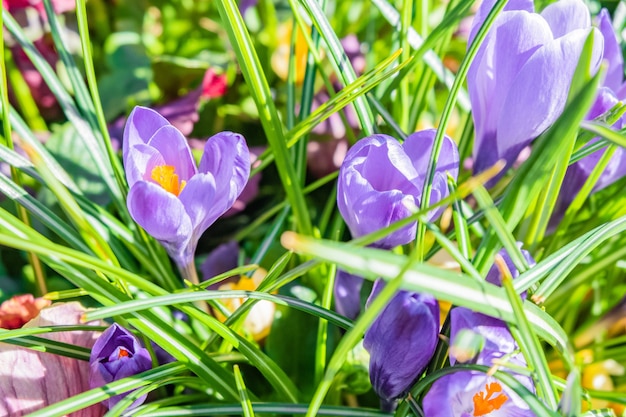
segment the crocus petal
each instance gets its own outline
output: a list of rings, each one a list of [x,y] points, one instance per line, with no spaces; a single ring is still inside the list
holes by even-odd
[[[421,374],[430,360],[437,344],[439,331],[439,307],[435,298],[429,295],[399,291],[390,301],[365,334],[363,345],[370,354],[370,378],[374,389],[380,397],[386,400],[392,400],[402,395]],[[380,292],[384,283],[380,280],[375,283],[368,305]]]
[[[490,417],[534,417],[535,415],[521,398],[505,385],[494,378],[478,372],[470,371],[461,371],[445,375],[435,381],[423,401],[423,410],[425,415],[429,417],[448,417],[452,416],[465,417],[479,416]],[[475,410],[474,396],[481,393],[486,396],[486,386],[496,384],[502,391],[496,393],[491,396],[492,399],[504,395],[507,399],[496,409],[487,413]]]
[[[514,81],[503,104],[497,127],[497,153],[510,164],[514,161],[520,151],[554,122],[562,112],[568,96],[570,84],[589,30],[576,30],[541,47],[522,68]],[[591,64],[593,73],[598,68],[602,49],[602,39],[597,29],[592,29],[594,34],[594,51]],[[488,167],[480,159],[476,161],[476,170],[480,171]],[[559,68],[558,74],[554,72],[554,68]]]
[[[358,316],[361,310],[361,298],[360,293],[365,279],[349,273],[338,268],[336,275],[335,280],[334,292],[335,308],[337,312],[349,318],[354,319]]]
[[[192,225],[191,220],[180,200],[174,195],[155,184],[141,181],[136,183],[129,191],[127,203],[130,214],[136,222],[165,247],[169,255],[180,265],[188,265],[190,254],[186,250],[192,235]]]
[[[0,415],[16,416],[26,415],[39,409],[83,392],[89,389],[88,378],[89,367],[86,362],[45,352],[39,352],[12,345],[0,343]],[[39,316],[27,323],[24,327],[32,327],[80,324],[80,317],[87,311],[77,302],[55,304],[42,310]],[[91,349],[96,337],[96,332],[80,331],[41,334],[40,337]],[[104,410],[100,405],[96,405],[73,413],[69,417],[90,417],[103,416]]]
[[[591,20],[590,13],[586,5],[580,0],[561,0],[547,6],[541,13],[541,16],[547,21],[551,28],[555,39],[563,36],[578,29],[585,29],[591,27]]]
[[[499,139],[498,122],[501,116],[509,119],[524,118],[524,113],[505,113],[502,107],[515,84],[520,70],[544,43],[552,41],[552,36],[549,26],[539,15],[520,11],[502,13],[488,34],[486,39],[468,73],[468,85],[476,131],[474,150],[475,172],[479,172],[493,165],[503,154]],[[527,89],[527,85],[522,86]]]
[[[188,215],[191,221],[193,232],[193,239],[197,240],[204,231],[222,214],[217,206],[216,200],[220,198],[216,195],[216,187],[215,180],[210,173],[199,173],[190,180],[180,194],[179,199]]]
[[[202,264],[199,269],[202,272],[203,280],[207,280],[237,267],[239,252],[239,247],[237,241],[231,241],[220,245],[212,251],[211,251]]]
[[[159,151],[163,157],[166,165],[173,166],[177,175],[181,181],[187,181],[197,172],[194,160],[190,149],[186,139],[179,130],[169,124],[158,129],[148,141],[148,145]]]
[[[608,12],[606,9],[602,9],[599,15],[599,20],[598,27],[604,39],[604,49],[603,58],[608,64],[607,72],[604,81],[604,85],[614,91],[618,91],[622,85],[624,77],[624,64],[622,51]]]
[[[486,281],[498,286],[502,286],[502,276],[498,267],[494,263],[488,272],[486,277]],[[513,279],[517,278],[519,276],[519,272],[516,267],[507,251],[503,249],[499,251],[499,254],[505,262],[506,265]],[[521,250],[521,252],[530,267],[534,266],[536,263],[532,256],[527,250],[521,249],[522,243],[518,241],[517,245]],[[524,299],[526,298],[526,293],[525,291],[519,295]]]
[[[242,135],[230,132],[222,132],[210,137],[206,144],[203,155],[198,168],[200,173],[210,173],[215,177],[216,191],[216,199],[213,210],[220,216],[230,208],[241,193],[248,179],[250,172],[250,154],[245,140]]]
[[[478,31],[495,4],[497,0],[483,0],[481,3],[473,19],[469,37],[468,38],[468,45],[471,45]],[[505,6],[502,12],[503,13],[507,11],[526,11],[531,13],[534,12],[534,4],[533,0],[509,0]]]
[[[159,151],[152,147],[145,144],[140,144],[133,146],[133,149],[129,153],[125,163],[125,170],[129,188],[131,188],[136,182],[141,180],[150,181],[152,169],[156,166],[165,165],[165,161]]]
[[[125,167],[128,156],[129,149],[138,144],[147,142],[159,128],[170,124],[169,122],[157,112],[146,107],[136,106],[129,116],[124,129],[123,140],[123,158]]]

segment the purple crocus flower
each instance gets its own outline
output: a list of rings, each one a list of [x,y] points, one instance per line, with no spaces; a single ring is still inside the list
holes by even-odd
[[[481,172],[503,158],[509,167],[524,147],[556,121],[561,114],[566,103],[572,78],[587,36],[593,30],[594,40],[592,71],[598,70],[604,41],[598,30],[592,27],[588,9],[581,0],[563,0],[547,6],[541,14],[533,13],[533,1],[517,0],[510,3],[494,22],[469,69],[467,80],[476,132],[473,154],[475,172]],[[473,23],[470,43],[495,2],[488,0],[483,3]]]
[[[439,306],[437,300],[430,295],[399,291],[390,301],[365,334],[363,345],[370,355],[370,377],[374,390],[384,401],[389,402],[399,397],[407,391],[415,380],[421,375],[431,358],[437,345],[439,330]],[[385,284],[381,279],[375,283],[368,304],[378,295]]]
[[[361,290],[364,284],[364,279],[359,276],[355,275],[343,270],[338,269],[335,278],[334,292],[335,308],[339,314],[341,314],[351,319],[355,319],[359,314],[361,310]]]
[[[460,371],[455,373],[445,375],[436,381],[424,398],[423,403],[424,414],[429,417],[510,417],[536,417],[525,402],[515,393],[505,385],[494,378],[480,372],[468,371]]]
[[[619,42],[612,25],[607,9],[602,9],[598,17],[598,27],[604,39],[604,48],[603,59],[607,65],[607,72],[602,86],[599,90],[595,102],[586,117],[590,121],[608,111],[620,101],[626,98],[624,79],[624,62]],[[606,150],[599,150],[575,163],[569,167],[565,176],[555,211],[555,215],[552,223],[556,223],[564,213],[589,177]],[[623,148],[617,148],[613,154],[609,163],[594,186],[593,192],[603,189],[626,175],[626,153]],[[623,117],[612,126],[616,129],[621,129],[624,125]],[[593,139],[590,144],[595,142],[599,139]]]
[[[115,323],[98,338],[92,349],[90,357],[90,378],[89,382],[92,389],[123,378],[129,377],[148,370],[152,368],[152,362],[148,350],[143,347],[135,336],[127,330]],[[110,409],[128,393],[124,393],[109,398],[103,403]],[[136,407],[145,401],[146,396],[141,396],[130,407]]]
[[[241,135],[230,132],[220,132],[207,141],[199,166],[195,164],[188,144],[184,136],[164,118],[153,110],[137,106],[130,115],[124,131],[123,156],[126,174],[130,189],[127,202],[129,211],[134,220],[165,247],[182,271],[191,264],[198,239],[205,230],[232,206],[246,184],[250,170],[250,156],[245,140]]]
[[[418,132],[409,136],[403,144],[389,136],[380,134],[373,135],[360,140],[348,152],[340,170],[338,182],[338,207],[351,232],[353,237],[359,237],[381,229],[412,214],[419,209],[421,195],[424,185],[426,172],[435,136],[437,130],[431,129]],[[430,204],[437,202],[448,195],[446,172],[457,178],[459,157],[456,145],[449,137],[445,136],[434,178],[430,200]],[[409,243],[416,237],[416,222],[387,236],[378,242],[376,246],[388,248]],[[433,220],[441,214],[442,209],[436,209],[429,213],[428,219]]]

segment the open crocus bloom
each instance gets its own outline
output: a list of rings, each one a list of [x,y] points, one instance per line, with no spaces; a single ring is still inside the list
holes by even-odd
[[[360,140],[349,150],[340,170],[338,182],[338,207],[351,232],[353,237],[359,237],[383,228],[414,213],[420,206],[420,200],[425,180],[426,172],[435,137],[436,131],[432,129],[418,132],[409,136],[403,144],[390,136],[379,134],[370,136]],[[455,143],[448,137],[444,135],[444,141],[437,164],[429,202],[433,204],[448,195],[446,172],[456,179],[458,172],[459,155]],[[408,243],[416,237],[416,222],[385,237],[375,245],[379,247],[389,248]],[[443,210],[437,209],[428,214],[429,220],[436,219]]]
[[[124,131],[123,156],[126,174],[130,189],[127,202],[129,211],[134,220],[163,245],[182,270],[191,263],[198,240],[203,232],[232,206],[246,184],[250,170],[250,156],[245,140],[241,135],[230,132],[220,132],[207,141],[199,166],[195,164],[188,144],[182,133],[154,110],[137,106],[130,115]]]
[[[98,338],[92,349],[90,357],[90,371],[89,378],[90,388],[94,388],[152,369],[152,362],[148,351],[132,333],[115,323]],[[109,409],[119,402],[127,393],[123,393],[109,398],[104,403]],[[145,401],[145,395],[136,400],[130,407],[136,407]]]
[[[494,378],[480,372],[468,371],[460,371],[440,377],[432,386],[423,401],[423,410],[426,416],[433,417],[534,417],[535,415],[521,398],[505,385]]]
[[[533,2],[526,0],[511,1],[495,20],[469,69],[467,80],[476,132],[473,153],[475,172],[481,172],[503,158],[509,167],[524,147],[556,121],[563,111],[569,92],[570,85],[584,45],[591,31],[594,35],[594,46],[591,64],[593,71],[597,70],[602,56],[603,39],[599,31],[592,27],[589,11],[581,0],[564,0],[551,4],[539,14],[533,12]],[[473,23],[471,41],[496,1],[486,0],[482,5]]]
[[[41,352],[0,342],[0,416],[22,416],[88,390],[89,366],[88,362],[45,352]],[[82,324],[80,318],[86,311],[77,301],[68,303],[58,303],[42,310],[39,315],[24,325],[24,327],[36,327],[58,325],[73,325]],[[57,341],[87,348],[92,348],[98,333],[89,331],[73,331],[47,333],[38,336]],[[72,413],[69,417],[101,417],[105,410],[99,404]]]

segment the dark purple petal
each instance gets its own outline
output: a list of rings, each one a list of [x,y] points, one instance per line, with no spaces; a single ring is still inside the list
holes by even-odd
[[[497,417],[534,417],[535,415],[521,398],[505,385],[494,378],[482,373],[471,371],[461,371],[445,375],[436,380],[424,398],[423,405],[424,416],[433,417],[448,417],[452,416],[465,417],[480,416]],[[498,399],[502,394],[506,397],[500,405],[498,401],[492,403],[496,409],[485,414],[484,409],[475,410],[474,396],[482,394],[485,399]],[[487,386],[501,390],[488,395]],[[494,404],[498,404],[497,409]]]
[[[203,280],[207,280],[237,267],[239,254],[239,247],[237,241],[230,241],[219,246],[209,253],[205,260],[200,267],[200,270],[202,274]]]
[[[216,200],[211,212],[218,213],[217,218],[227,211],[233,204],[241,193],[248,180],[250,172],[250,154],[245,139],[239,134],[228,132],[221,132],[208,139],[199,166],[199,173],[210,173],[215,177],[216,191]]]
[[[365,334],[363,345],[370,354],[370,378],[374,389],[380,397],[386,400],[392,400],[402,395],[421,374],[430,360],[437,344],[439,331],[439,307],[435,298],[429,295],[400,291],[392,299]],[[367,304],[379,293],[384,284],[380,279],[375,284]]]
[[[547,6],[540,14],[549,24],[555,39],[563,36],[578,29],[588,29],[591,25],[591,20],[590,13],[586,5],[580,0],[561,0]]]
[[[188,253],[187,247],[190,242],[193,230],[191,220],[180,200],[174,195],[166,191],[161,187],[152,183],[139,181],[130,189],[127,200],[128,209],[133,219],[152,236],[160,242],[166,249],[168,253],[178,264],[183,266],[187,265],[192,254]]]
[[[488,272],[486,277],[486,281],[498,286],[502,286],[502,277],[499,269],[495,263]],[[520,275],[506,249],[499,250],[499,255],[502,257],[506,264],[508,269],[510,272],[513,279],[517,278]],[[518,242],[517,244],[521,251],[529,266],[530,267],[534,266],[536,263],[532,256],[527,250],[521,249],[522,243]],[[522,299],[526,299],[526,291],[520,294]]]
[[[218,197],[216,194],[216,185],[213,176],[209,173],[199,173],[190,180],[180,194],[179,199],[188,215],[191,221],[193,232],[192,240],[197,240],[202,234],[222,213],[216,210],[216,200]]]
[[[155,111],[146,107],[136,106],[129,116],[124,129],[123,140],[123,158],[124,164],[126,167],[129,149],[136,145],[143,143],[147,143],[157,130],[164,126],[169,125],[168,121]]]
[[[175,174],[178,175],[180,181],[188,181],[197,171],[189,146],[186,139],[178,129],[171,125],[167,125],[158,129],[148,141],[148,146],[153,147],[162,155],[166,165],[175,167]],[[130,155],[133,152],[131,148]]]
[[[604,49],[603,58],[608,64],[607,72],[604,81],[604,85],[617,92],[622,86],[624,78],[624,64],[622,51],[608,12],[606,9],[602,9],[599,15],[599,22],[598,27],[604,39]]]
[[[336,311],[346,317],[354,320],[358,316],[361,310],[361,298],[360,293],[365,279],[349,273],[338,268],[335,278],[334,294],[335,306]]]

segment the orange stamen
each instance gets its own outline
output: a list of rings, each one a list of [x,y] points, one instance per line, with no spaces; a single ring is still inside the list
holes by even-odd
[[[118,359],[122,358],[123,357],[129,357],[129,352],[126,350],[122,348],[120,348],[118,355]]]
[[[175,169],[173,166],[165,165],[158,165],[153,168],[151,174],[151,179],[163,187],[167,191],[177,196],[178,196],[185,186],[187,181],[179,181],[179,176],[175,173]]]
[[[474,405],[474,411],[473,416],[477,417],[486,415],[492,412],[492,411],[500,409],[509,398],[503,393],[491,399],[494,394],[502,392],[502,388],[499,383],[495,382],[486,385],[485,384],[486,394],[482,391],[474,395],[473,399]]]

